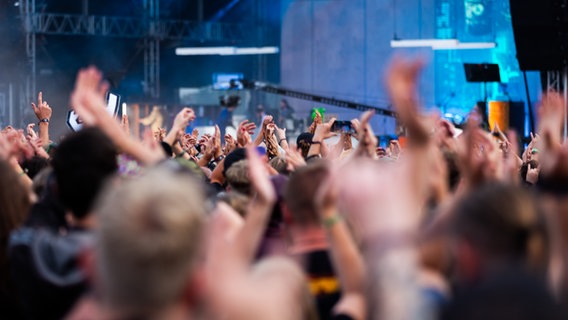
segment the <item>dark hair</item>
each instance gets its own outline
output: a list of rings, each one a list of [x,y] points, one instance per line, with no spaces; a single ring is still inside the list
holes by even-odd
[[[240,103],[240,97],[237,95],[226,95],[220,97],[220,105],[223,107],[235,107],[239,105]]]
[[[319,220],[314,201],[318,187],[329,173],[329,167],[326,161],[322,160],[310,163],[306,166],[299,168],[291,174],[287,185],[284,192],[284,199],[290,211],[294,224],[304,225],[310,225],[314,224],[319,225]]]
[[[544,253],[545,233],[542,219],[538,212],[534,201],[530,194],[520,187],[498,184],[488,184],[470,193],[458,201],[455,208],[454,227],[457,236],[465,240],[477,249],[483,255],[484,259],[528,261],[536,259],[540,260],[538,255]]]
[[[313,134],[308,132],[304,132],[299,135],[296,140],[297,146],[301,151],[302,157],[306,158],[310,148],[311,144],[312,144]]]
[[[33,156],[32,158],[24,160],[21,165],[24,170],[30,178],[30,179],[34,179],[37,174],[43,169],[47,167],[49,164],[48,160],[42,157],[37,156]]]
[[[101,190],[107,178],[114,174],[117,169],[117,151],[111,140],[101,131],[96,128],[85,128],[66,137],[59,146],[53,158],[52,163],[57,183],[59,197],[65,207],[77,218],[84,218],[90,211],[94,201]]]
[[[235,163],[239,161],[247,159],[246,158],[246,149],[242,148],[237,148],[227,155],[224,160],[223,175],[224,176],[226,177],[227,170]]]

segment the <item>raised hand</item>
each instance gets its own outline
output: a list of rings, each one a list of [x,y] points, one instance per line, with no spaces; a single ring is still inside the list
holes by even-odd
[[[294,145],[292,145],[286,152],[287,169],[291,172],[300,167],[306,165],[306,162],[302,155]]]
[[[323,119],[321,115],[318,110],[315,110],[316,115],[313,122],[312,123],[308,129],[308,132],[314,134],[316,130],[317,126],[323,123]]]
[[[129,136],[130,136],[130,130],[129,119],[127,115],[125,114],[123,114],[121,118],[121,126],[124,132]]]
[[[215,125],[215,130],[213,138],[213,143],[214,155],[215,159],[219,158],[223,153],[223,151],[221,145],[221,131],[218,125]]]
[[[35,125],[34,123],[29,123],[26,128],[27,136],[28,139],[34,139],[38,138],[38,136],[35,131],[34,129]]]
[[[409,141],[416,145],[425,145],[429,140],[429,124],[424,122],[418,115],[418,94],[417,89],[418,77],[424,65],[424,61],[420,59],[410,60],[406,60],[396,55],[391,62],[390,68],[387,73],[386,85],[394,107],[396,108],[398,119],[407,129],[409,133]]]
[[[376,154],[375,152],[377,143],[377,139],[374,134],[372,128],[369,123],[370,119],[374,115],[374,111],[368,111],[363,113],[360,120],[360,124],[358,127],[359,144],[356,151],[356,155],[370,157],[375,158]]]
[[[536,184],[537,183],[540,171],[540,169],[538,166],[534,168],[532,167],[530,163],[528,163],[528,167],[526,177],[526,181],[532,184]]]
[[[102,73],[94,67],[80,70],[77,76],[74,90],[71,96],[71,104],[73,108],[86,125],[91,126],[100,125],[102,129],[111,129],[108,118],[113,119],[105,110],[105,95],[109,87],[108,83],[102,81]]]
[[[194,130],[193,128],[191,135],[197,140],[199,136],[199,131],[196,127]]]
[[[273,119],[274,118],[270,115],[268,115],[263,118],[262,127],[262,129],[265,130],[268,125],[274,122]]]
[[[52,114],[52,110],[47,102],[43,100],[42,92],[38,92],[38,101],[37,105],[32,102],[31,104],[33,109],[34,113],[39,121],[39,136],[43,141],[44,145],[48,145],[50,143],[49,132],[49,122],[51,119]]]
[[[196,116],[194,110],[186,107],[181,110],[175,117],[172,130],[176,130],[182,129],[188,126],[188,124],[194,120],[195,120]]]
[[[507,140],[502,142],[500,146],[503,153],[503,170],[504,172],[502,176],[505,181],[510,182],[516,184],[519,182],[519,170],[522,164],[522,160],[518,157],[519,151],[517,140],[517,134],[513,129],[508,132],[509,137],[507,137],[503,134]],[[506,149],[501,147],[502,143],[507,145]],[[508,142],[511,140],[513,143]]]
[[[248,120],[244,120],[238,125],[237,130],[237,140],[238,144],[240,147],[244,147],[253,142],[252,141],[251,135],[254,134],[254,130],[256,129],[256,125]]]
[[[495,141],[485,132],[478,127],[479,119],[471,118],[468,122],[466,129],[464,133],[464,138],[458,149],[460,171],[464,180],[464,186],[466,189],[475,187],[485,182],[498,180],[502,178],[502,155]]]
[[[233,151],[237,148],[237,143],[235,139],[232,135],[228,134],[225,134],[224,139],[225,137],[225,141],[224,154],[227,155]]]
[[[43,100],[42,93],[43,92],[39,92],[38,94],[38,98],[37,105],[33,102],[31,103],[34,113],[39,121],[46,121],[44,120],[45,118],[48,122],[51,118],[52,114],[52,110],[47,102]]]
[[[38,137],[34,137],[36,138],[32,138],[29,140],[29,144],[33,150],[36,156],[43,157],[41,158],[49,159],[50,157],[43,147],[43,141]]]
[[[391,140],[388,147],[390,152],[390,156],[395,159],[398,159],[399,155],[400,157],[401,150],[400,145],[398,140]]]
[[[537,134],[533,134],[533,132],[530,132],[531,141],[529,143],[523,152],[521,158],[523,162],[531,161],[532,157],[533,148],[537,148],[537,143],[538,145],[541,140],[540,141],[540,136]]]
[[[163,159],[164,155],[151,148],[148,148],[138,141],[130,138],[123,130],[118,122],[109,114],[106,111],[105,95],[108,90],[108,83],[102,81],[102,73],[94,67],[80,70],[77,76],[74,90],[71,96],[71,105],[86,126],[98,126],[109,138],[113,140],[114,144],[124,152],[128,153],[141,162],[147,164],[153,164]]]
[[[188,123],[195,119],[195,112],[190,108],[186,107],[179,111],[174,120],[172,127],[168,133],[162,140],[172,146],[174,146],[179,140],[181,136],[185,132],[185,128],[190,124]]]
[[[249,177],[251,184],[251,186],[256,196],[254,199],[262,204],[273,204],[276,200],[276,195],[263,161],[258,154],[257,149],[250,145],[247,149],[247,158],[249,162]]]
[[[323,141],[323,140],[331,137],[336,135],[337,134],[333,132],[332,133],[331,128],[336,120],[336,118],[331,118],[328,122],[319,124],[316,128],[315,131],[313,139],[315,141]]]
[[[0,159],[7,161],[14,156],[18,155],[19,151],[19,145],[17,142],[17,133],[10,127],[8,130],[4,129],[0,137]]]
[[[561,143],[560,139],[564,116],[564,103],[563,98],[558,92],[550,92],[543,96],[541,106],[539,110],[539,133],[543,139],[545,148],[551,151],[555,151],[559,149]]]

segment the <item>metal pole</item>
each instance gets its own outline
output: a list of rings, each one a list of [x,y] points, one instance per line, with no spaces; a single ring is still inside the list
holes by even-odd
[[[197,8],[198,16],[198,20],[199,22],[203,22],[204,18],[204,5],[203,0],[198,0],[198,10]]]
[[[564,142],[566,142],[566,138],[568,137],[568,118],[566,117],[568,113],[568,86],[567,88],[568,82],[568,67],[564,67],[563,73],[562,76],[562,87],[564,90]]]
[[[13,125],[14,125],[14,112],[13,93],[13,84],[11,83],[9,83],[8,96],[8,120],[8,124]]]

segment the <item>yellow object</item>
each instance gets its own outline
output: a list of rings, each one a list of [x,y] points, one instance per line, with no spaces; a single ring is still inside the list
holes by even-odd
[[[310,290],[313,295],[324,294],[332,294],[340,291],[340,287],[339,282],[337,278],[333,277],[319,277],[315,278],[309,278],[309,286]]]
[[[509,129],[509,102],[503,101],[489,101],[489,111],[488,120],[490,129],[493,130],[496,122],[500,129],[504,132]]]

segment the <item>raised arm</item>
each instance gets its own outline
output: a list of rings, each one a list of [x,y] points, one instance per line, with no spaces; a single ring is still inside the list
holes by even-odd
[[[74,90],[71,96],[72,107],[81,118],[86,125],[97,126],[105,133],[122,152],[129,154],[142,163],[149,165],[158,162],[164,158],[163,153],[158,152],[146,146],[139,141],[132,138],[127,135],[116,120],[111,115],[106,112],[104,97],[109,85],[102,82],[102,74],[94,66],[89,68],[80,70],[77,76]]]
[[[52,110],[47,102],[43,100],[42,92],[38,92],[38,100],[37,105],[32,102],[31,104],[34,112],[39,122],[38,121],[39,132],[39,136],[42,140],[44,146],[48,146],[50,142],[49,133],[49,123],[51,119],[52,114]]]
[[[331,137],[335,135],[331,130],[331,128],[336,119],[332,117],[328,122],[317,125],[314,135],[312,139],[312,143],[309,150],[307,156],[307,160],[311,157],[318,156],[326,156],[328,152],[327,147],[324,140]]]
[[[367,303],[365,293],[366,289],[367,275],[365,264],[361,253],[357,247],[349,229],[346,224],[343,216],[339,213],[337,204],[338,194],[338,187],[339,181],[335,169],[321,186],[316,196],[316,201],[321,221],[325,228],[327,237],[329,241],[332,260],[339,277],[341,284],[341,298],[334,307],[333,313],[337,315],[342,314],[351,316],[351,318],[361,320],[366,319],[367,313]]]
[[[167,143],[172,146],[177,142],[178,132],[185,129],[189,124],[191,122],[196,119],[195,112],[190,108],[185,107],[176,116],[173,123],[172,127],[163,141]]]

